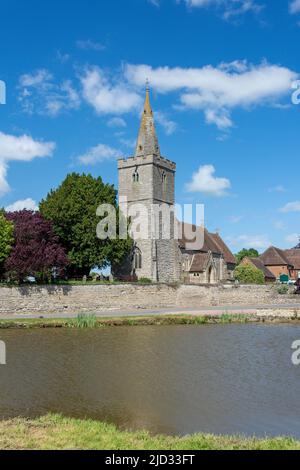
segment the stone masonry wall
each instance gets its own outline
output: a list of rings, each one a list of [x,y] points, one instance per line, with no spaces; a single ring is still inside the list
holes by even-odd
[[[97,285],[93,286],[62,286],[6,288],[0,287],[0,314],[42,314],[86,313],[109,312],[115,310],[182,308],[188,308],[209,307],[221,305],[228,306],[240,305],[245,306],[251,306],[299,303],[299,296],[293,295],[278,295],[276,286],[198,286],[184,285],[177,288],[165,285],[136,286],[132,285]]]

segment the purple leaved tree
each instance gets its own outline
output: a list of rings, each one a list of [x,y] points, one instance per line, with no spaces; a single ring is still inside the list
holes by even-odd
[[[59,239],[55,234],[53,230],[52,222],[45,220],[41,214],[37,212],[23,210],[18,212],[6,213],[6,217],[14,224],[14,237],[15,241],[10,255],[5,264],[6,275],[11,279],[18,281],[19,283],[23,282],[26,277],[31,276],[35,277],[38,282],[48,282],[54,272],[61,274],[69,263],[64,248],[59,244]]]

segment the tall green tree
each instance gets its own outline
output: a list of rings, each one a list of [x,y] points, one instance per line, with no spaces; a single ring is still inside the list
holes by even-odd
[[[110,264],[120,263],[130,250],[132,243],[130,239],[124,240],[98,239],[96,232],[97,226],[101,219],[96,215],[97,209],[101,204],[112,204],[118,212],[117,201],[117,193],[113,185],[105,184],[101,177],[95,178],[90,175],[73,173],[68,175],[61,185],[56,190],[52,190],[40,204],[40,212],[47,219],[52,221],[54,229],[66,250],[70,264],[69,275],[88,275],[93,267],[106,267]]]
[[[259,257],[259,252],[255,249],[254,248],[246,249],[245,248],[235,255],[235,256],[237,260],[238,264],[240,264],[242,260],[246,257],[253,258]]]
[[[0,276],[2,276],[3,272],[4,263],[10,254],[14,242],[14,238],[13,234],[14,232],[14,228],[13,223],[7,220],[4,214],[4,211],[0,211]]]

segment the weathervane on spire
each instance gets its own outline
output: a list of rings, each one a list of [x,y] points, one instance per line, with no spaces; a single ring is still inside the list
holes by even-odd
[[[149,92],[150,90],[150,83],[148,78],[146,78],[146,92]]]

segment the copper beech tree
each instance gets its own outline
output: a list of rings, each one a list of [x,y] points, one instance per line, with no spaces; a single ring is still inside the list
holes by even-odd
[[[26,277],[33,276],[39,282],[45,282],[50,281],[52,274],[61,274],[68,265],[68,260],[64,248],[60,245],[59,238],[53,231],[52,222],[45,219],[40,213],[24,210],[18,212],[6,213],[6,218],[13,223],[14,229],[14,242],[10,254],[5,263],[6,276],[10,279],[20,283],[24,281]]]

